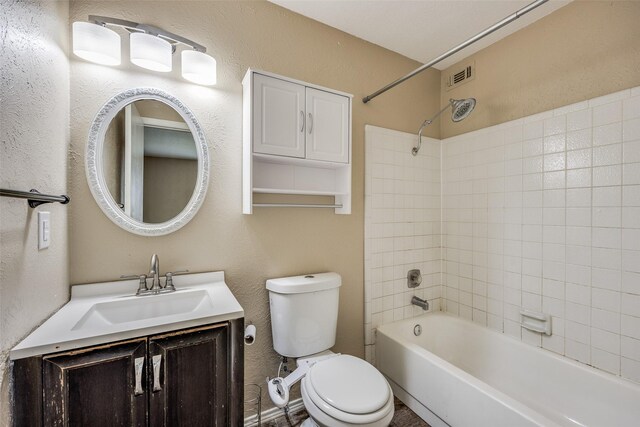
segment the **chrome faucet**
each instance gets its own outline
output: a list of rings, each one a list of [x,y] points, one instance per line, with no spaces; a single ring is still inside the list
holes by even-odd
[[[152,280],[152,285],[149,290],[153,292],[158,292],[162,289],[160,282],[159,259],[157,254],[153,254],[151,258],[151,264],[150,269],[149,276]]]
[[[429,304],[427,300],[425,298],[424,300],[414,295],[411,300],[411,304],[414,305],[421,307],[425,311],[429,309]]]
[[[154,253],[151,258],[149,275],[124,275],[119,277],[122,279],[130,279],[135,278],[139,279],[139,286],[135,296],[151,295],[155,295],[160,293],[177,291],[173,282],[173,277],[176,275],[189,272],[188,269],[170,272],[165,273],[165,282],[163,286],[160,276],[159,257]],[[151,286],[148,286],[147,279],[151,279]]]

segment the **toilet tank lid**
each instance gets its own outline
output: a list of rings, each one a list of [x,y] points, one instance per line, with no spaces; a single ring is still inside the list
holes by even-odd
[[[341,286],[341,276],[334,272],[312,274],[272,279],[267,280],[266,287],[269,291],[282,294],[290,294],[314,292],[332,289]]]

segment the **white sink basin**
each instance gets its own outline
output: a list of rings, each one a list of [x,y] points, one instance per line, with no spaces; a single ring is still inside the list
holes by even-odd
[[[177,291],[155,295],[135,296],[138,285],[138,280],[121,281],[72,286],[70,301],[9,352],[12,360],[74,349],[194,327],[236,319],[244,317],[244,311],[225,283],[223,271],[175,276],[173,281]]]
[[[139,321],[148,319],[192,313],[200,309],[212,309],[213,305],[208,293],[204,290],[185,290],[155,295],[148,295],[94,304],[71,330],[76,330]]]

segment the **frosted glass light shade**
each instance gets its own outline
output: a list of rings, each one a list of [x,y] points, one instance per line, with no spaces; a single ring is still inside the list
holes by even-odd
[[[217,79],[216,60],[208,54],[192,50],[183,50],[181,54],[182,66],[182,77],[189,81],[197,84],[210,86],[216,84]]]
[[[130,36],[130,59],[132,63],[143,68],[155,71],[164,72],[169,72],[172,68],[172,47],[170,43],[158,37],[144,33],[132,33]]]
[[[72,26],[73,38],[73,51],[75,55],[88,61],[100,64],[114,66],[121,64],[121,45],[120,36],[112,30],[97,24],[86,22],[74,22]]]

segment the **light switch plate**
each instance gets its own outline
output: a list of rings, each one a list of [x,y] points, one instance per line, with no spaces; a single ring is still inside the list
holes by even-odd
[[[50,212],[38,212],[38,249],[40,250],[48,248],[50,244],[51,235]]]

